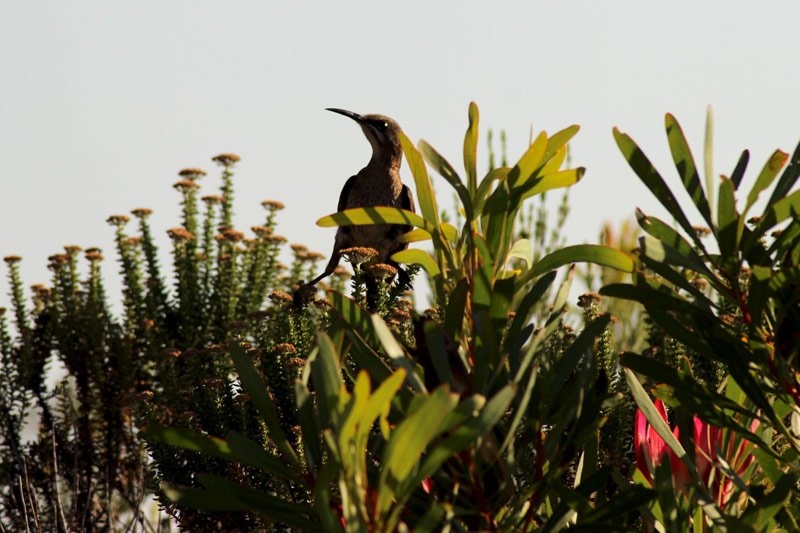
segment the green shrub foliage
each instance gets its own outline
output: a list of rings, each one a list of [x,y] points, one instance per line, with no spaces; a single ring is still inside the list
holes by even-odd
[[[693,226],[663,179],[629,137],[614,130],[617,143],[636,174],[668,210],[677,228],[637,211],[642,238],[629,226],[604,229],[600,245],[565,245],[558,230],[569,211],[565,192],[553,231],[548,229],[544,195],[553,188],[567,190],[584,176],[584,168],[572,168],[567,146],[579,127],[537,136],[514,165],[507,165],[505,135],[500,167],[490,146],[490,168],[481,176],[477,170],[478,108],[470,104],[461,174],[427,142],[400,138],[414,181],[420,214],[387,207],[353,209],[320,218],[319,226],[394,223],[414,227],[403,239],[423,244],[392,256],[412,275],[431,284],[431,306],[421,312],[387,264],[362,268],[370,252],[356,249],[344,254],[354,273],[339,268],[322,295],[301,309],[293,304],[292,291],[315,273],[324,257],[275,233],[280,202],[264,201],[266,215],[248,236],[232,227],[235,154],[214,157],[223,171],[220,195],[199,196],[204,170],[184,169],[175,185],[182,205],[180,226],[171,229],[172,267],[169,281],[160,264],[146,208],[110,217],[123,284],[122,313],[113,317],[103,285],[101,250],[85,249],[85,269],[79,268],[79,246],[51,257],[52,284],[32,286],[32,302],[26,300],[17,256],[7,256],[12,308],[0,311],[0,430],[2,521],[5,530],[78,531],[182,528],[191,531],[556,531],[565,528],[584,531],[795,530],[799,527],[800,382],[798,376],[800,197],[791,190],[800,173],[800,149],[791,157],[777,150],[757,177],[743,205],[735,203],[748,158],[746,151],[731,176],[713,180],[707,141],[705,189],[677,120],[667,115],[667,136],[681,181],[708,229]],[[452,218],[437,204],[428,169],[444,177],[457,199]],[[67,376],[51,393],[45,388],[45,372],[58,365]],[[576,273],[592,291],[568,305]],[[367,277],[380,287],[378,297],[366,304]],[[37,434],[26,440],[23,428],[35,412]],[[146,510],[149,496],[155,496],[159,509]],[[755,202],[775,182],[767,202]],[[279,263],[279,254],[292,257],[289,267]]]

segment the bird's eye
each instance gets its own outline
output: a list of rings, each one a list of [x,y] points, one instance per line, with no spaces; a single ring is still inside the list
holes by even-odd
[[[383,129],[387,129],[389,125],[388,126],[388,122],[384,122],[383,121],[382,126]]]

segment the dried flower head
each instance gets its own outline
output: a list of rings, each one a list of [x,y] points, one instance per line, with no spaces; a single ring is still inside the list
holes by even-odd
[[[778,229],[774,231],[771,234],[772,237],[777,239],[783,232],[783,230],[782,229]]]
[[[91,253],[102,253],[102,249],[101,249],[98,247],[89,247],[91,248],[87,248],[85,251],[86,254]]]
[[[102,254],[98,252],[94,252],[94,251],[91,252],[87,250],[85,254],[86,259],[91,263],[100,262],[104,260],[104,258]]]
[[[282,354],[293,354],[297,352],[295,346],[289,343],[281,343],[276,345],[273,349],[275,353]]]
[[[245,393],[240,393],[235,397],[235,401],[240,404],[243,404],[251,401],[251,398],[249,394]]]
[[[199,185],[195,182],[191,180],[184,179],[177,182],[173,184],[173,187],[178,190],[185,193],[192,190],[199,188]]]
[[[195,240],[195,236],[190,232],[184,228],[177,227],[167,230],[168,235],[175,241],[186,241]]]
[[[64,248],[67,254],[71,256],[78,254],[82,249],[83,248],[78,245],[65,245]]]
[[[408,312],[397,308],[392,311],[391,316],[393,319],[401,323],[411,320],[411,314]]]
[[[323,259],[325,259],[325,255],[322,254],[317,252],[311,251],[307,252],[305,252],[300,258],[307,261],[313,261],[311,262],[317,261]]]
[[[131,236],[125,240],[125,244],[132,247],[137,246],[143,242],[145,240],[140,236]]]
[[[131,220],[129,216],[123,215],[112,215],[107,219],[107,223],[120,227],[124,225]]]
[[[243,333],[249,330],[251,326],[247,322],[243,321],[235,321],[228,324],[227,330],[236,333]]]
[[[298,357],[292,357],[286,362],[287,366],[291,369],[296,369],[294,370],[301,369],[306,364],[306,360],[302,358]]]
[[[224,153],[216,156],[211,159],[221,165],[228,167],[232,165],[241,160],[241,158],[237,155],[229,153]]]
[[[384,281],[390,279],[397,274],[397,268],[390,265],[381,263],[370,266],[367,270],[370,276],[378,280],[382,280]]]
[[[272,235],[268,235],[264,238],[272,243],[277,244],[284,243],[288,241],[285,237],[278,235],[270,234]]]
[[[238,231],[231,228],[226,228],[221,230],[221,234],[224,240],[228,242],[238,242],[244,239],[244,234]]]
[[[753,216],[746,221],[748,225],[753,226],[755,226],[760,222],[761,218],[760,216]]]
[[[699,277],[695,278],[691,281],[691,282],[694,287],[701,291],[706,289],[709,285],[709,284],[705,279]]]
[[[291,246],[289,247],[297,254],[301,252],[304,252],[308,250],[307,246],[300,244],[295,244],[297,243],[289,245]]]
[[[160,352],[161,356],[171,358],[175,358],[180,357],[182,352],[177,348],[173,347],[169,347],[164,349]]]
[[[69,257],[65,254],[55,254],[48,257],[49,264],[48,267],[54,270],[58,270],[69,262]]]
[[[155,394],[149,390],[145,390],[147,391],[142,391],[131,395],[131,403],[142,403],[150,401],[154,398]]]
[[[340,250],[341,255],[345,257],[345,259],[355,266],[359,266],[364,263],[379,255],[379,252],[373,248],[365,247],[352,247]]]
[[[195,181],[193,180],[199,179],[208,174],[204,170],[196,168],[186,168],[179,171],[177,174],[185,179]]]
[[[332,309],[333,307],[333,303],[330,299],[324,298],[322,299],[315,299],[313,302],[314,305],[321,309],[325,310]]]
[[[14,255],[8,255],[3,258],[6,263],[10,265],[16,264],[16,263],[20,262],[22,258],[20,256]]]
[[[263,226],[252,226],[251,229],[256,235],[260,237],[267,236],[273,233],[273,229]]]
[[[211,390],[219,390],[225,387],[226,383],[225,379],[214,377],[206,378],[200,381],[200,385],[204,388]]]
[[[423,312],[423,316],[426,318],[431,319],[438,321],[439,319],[439,312],[437,309],[433,308],[428,308]]]
[[[280,202],[272,200],[266,200],[261,202],[262,206],[266,209],[271,212],[275,212],[281,210],[285,208],[284,204]]]
[[[602,299],[600,295],[594,292],[589,292],[579,296],[578,301],[578,307],[582,308],[586,308],[590,307],[599,303]]]
[[[206,195],[201,198],[202,200],[208,204],[216,204],[223,203],[227,200],[221,196],[217,195]]]
[[[256,321],[262,321],[269,317],[272,313],[268,310],[256,310],[258,311],[253,311],[247,314],[247,318]]]
[[[138,218],[143,219],[152,214],[152,210],[148,208],[136,208],[131,211],[131,215],[132,214]]]
[[[711,230],[709,228],[701,226],[692,226],[692,228],[695,232],[696,235],[700,238],[706,237],[707,236],[711,234]]]
[[[284,271],[289,269],[290,268],[286,265],[282,263],[276,263],[275,266],[276,269],[280,271]]]
[[[275,290],[268,295],[268,298],[276,305],[281,305],[294,302],[292,296],[285,292],[279,290]]]

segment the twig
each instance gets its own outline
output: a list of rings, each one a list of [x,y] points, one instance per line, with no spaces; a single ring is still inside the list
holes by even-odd
[[[27,463],[23,458],[23,470],[25,478],[25,487],[27,488],[28,498],[31,508],[32,515],[37,532],[42,533],[41,526],[38,519],[38,510],[35,499],[33,498],[30,483],[28,478],[27,467]],[[24,501],[24,494],[23,499]]]
[[[68,532],[72,529],[68,525],[64,514],[59,481],[58,462],[56,451],[55,426],[53,423],[52,444],[54,467],[54,481],[56,493],[56,513],[57,511],[56,521],[57,523],[59,516],[63,524],[64,531]]]
[[[25,502],[24,491],[22,483],[22,476],[18,476],[21,501],[23,507],[25,523],[26,533],[30,533],[29,525],[28,523],[27,506]]]

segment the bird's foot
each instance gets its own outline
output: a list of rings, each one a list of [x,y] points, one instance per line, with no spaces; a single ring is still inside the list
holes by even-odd
[[[301,281],[298,287],[293,294],[293,301],[295,306],[299,308],[305,308],[309,304],[316,294],[316,287],[310,284],[306,284]]]

